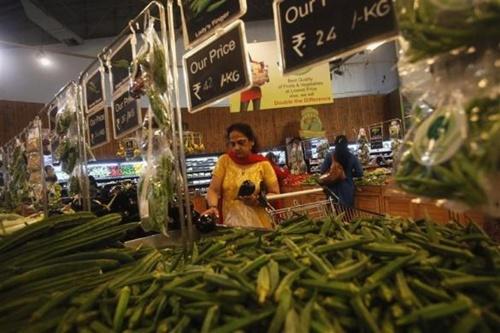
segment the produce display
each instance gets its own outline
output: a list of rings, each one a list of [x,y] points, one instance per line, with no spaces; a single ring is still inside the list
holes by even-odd
[[[378,186],[383,185],[385,184],[388,178],[391,173],[391,170],[386,168],[377,168],[377,169],[370,171],[364,171],[363,177],[354,179],[354,181],[357,186],[370,185],[374,185]]]
[[[152,270],[160,260],[161,256],[159,252],[145,249],[135,250],[115,246],[115,241],[122,239],[127,231],[137,227],[137,223],[120,224],[121,218],[117,213],[98,218],[90,213],[84,212],[70,215],[58,215],[31,225],[0,240],[0,258],[2,265],[0,272],[0,296],[2,300],[0,307],[0,332],[7,332],[65,332],[78,323],[92,321],[96,316],[89,312],[100,292],[102,297],[113,299],[114,295],[112,290],[119,290],[120,286],[130,283]],[[103,312],[109,308],[105,301],[102,305]],[[71,315],[65,311],[71,309]]]
[[[303,184],[308,181],[311,177],[309,175],[305,174],[289,174],[283,181],[283,185],[290,186],[299,186]]]
[[[346,223],[341,215],[314,222],[303,216],[286,221],[274,231],[226,229],[208,235],[195,244],[190,256],[180,250],[166,250],[161,254],[156,251],[115,249],[109,250],[95,249],[105,240],[116,239],[133,225],[116,225],[119,218],[112,215],[97,219],[81,213],[69,221],[59,217],[27,228],[0,243],[1,259],[6,262],[1,271],[0,295],[4,301],[0,307],[0,328],[2,332],[32,331],[69,332],[73,331],[122,332],[342,332],[354,331],[377,332],[496,332],[499,327],[500,258],[498,246],[474,224],[463,226],[458,224],[436,225],[430,222],[382,218],[360,219]],[[57,229],[61,230],[49,237],[45,232]],[[74,253],[82,248],[92,252]]]
[[[489,45],[495,47],[500,39],[500,30],[498,26],[500,19],[500,3],[496,0],[484,0],[480,1],[464,0],[450,0],[446,1],[428,0],[399,0],[395,2],[402,36],[410,43],[409,55],[413,61],[463,47],[478,46],[483,47]]]
[[[13,233],[31,224],[41,221],[43,218],[43,213],[37,213],[30,216],[26,217],[13,213],[0,213],[0,237],[4,237]]]
[[[17,208],[23,202],[28,199],[29,188],[28,187],[28,182],[27,161],[23,144],[18,140],[16,140],[15,146],[9,160],[8,171],[10,176],[5,191],[5,200],[2,204],[6,209],[13,210]]]

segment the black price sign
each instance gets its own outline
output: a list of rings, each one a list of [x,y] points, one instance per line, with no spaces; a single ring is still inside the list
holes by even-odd
[[[105,144],[109,142],[109,136],[107,116],[107,108],[103,108],[89,115],[87,119],[88,127],[88,132],[89,140],[91,148],[95,148]]]
[[[112,115],[114,135],[114,138],[117,139],[129,133],[134,131],[141,126],[141,116],[140,109],[138,105],[137,100],[130,96],[128,90],[125,90],[122,94],[117,97],[113,102]]]
[[[180,0],[185,45],[189,47],[209,37],[214,30],[227,25],[241,17],[246,13],[246,0],[216,0],[212,1],[206,0]]]
[[[397,36],[398,30],[392,0],[274,0],[274,15],[276,26],[277,39],[280,45],[282,68],[284,73],[292,72],[319,62],[325,61],[332,58],[343,56],[361,50],[369,43],[385,41]]]
[[[102,83],[101,72],[98,68],[93,74],[89,75],[89,78],[86,80],[84,85],[85,89],[85,99],[87,108],[86,109],[89,114],[100,107],[104,100],[103,95],[103,88]]]
[[[111,56],[111,66],[112,80],[113,92],[116,93],[119,89],[119,88],[128,84],[129,76],[129,67],[132,61],[133,57],[132,46],[130,42],[131,38],[127,37],[117,50],[114,50]]]
[[[369,128],[370,136],[371,149],[378,149],[383,148],[383,126],[381,123],[380,125],[376,125],[372,126]]]
[[[243,23],[242,21],[238,21],[233,24],[222,34],[216,38],[208,40],[194,49],[183,57],[189,112],[196,112],[216,101],[239,91],[249,88],[250,84],[250,73],[249,56],[247,51]]]

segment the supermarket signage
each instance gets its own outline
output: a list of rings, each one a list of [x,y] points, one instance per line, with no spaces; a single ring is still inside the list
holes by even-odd
[[[246,0],[216,0],[212,1],[206,0],[179,0],[179,5],[181,9],[182,23],[185,47],[188,49],[208,38],[217,30],[228,25],[244,15],[247,9]]]
[[[110,59],[111,75],[111,81],[114,94],[115,93],[120,90],[121,87],[128,85],[129,77],[129,67],[132,62],[133,58],[133,53],[131,41],[131,37],[128,35],[116,49],[112,51]]]
[[[108,143],[110,140],[108,125],[107,108],[103,107],[87,116],[88,133],[88,137],[91,148],[96,148],[103,145]]]
[[[103,87],[102,80],[102,71],[98,68],[86,78],[83,85],[84,89],[84,100],[86,104],[86,110],[89,114],[101,108],[104,103]]]
[[[250,87],[251,83],[251,73],[243,22],[239,20],[226,29],[221,35],[209,39],[183,56],[184,72],[186,84],[186,91],[188,98],[188,111],[192,113],[196,112],[225,97]]]
[[[134,131],[140,127],[142,122],[140,108],[137,102],[137,100],[130,96],[128,89],[123,89],[121,93],[114,100],[112,106],[112,118],[114,139],[118,139]]]
[[[343,57],[363,50],[367,44],[381,42],[395,38],[398,34],[398,30],[392,0],[274,0],[274,17],[277,39],[280,47],[281,67],[283,73],[289,73],[320,62],[325,62],[335,58]]]
[[[371,148],[372,149],[379,149],[383,148],[383,124],[381,123],[382,124],[371,125],[369,129]]]

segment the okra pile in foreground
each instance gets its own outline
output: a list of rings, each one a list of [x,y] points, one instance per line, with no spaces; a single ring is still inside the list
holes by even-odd
[[[303,216],[287,221],[275,231],[261,232],[236,229],[220,230],[195,244],[192,254],[170,249],[161,251],[140,249],[108,248],[130,226],[117,224],[115,215],[100,218],[79,214],[71,221],[60,222],[57,218],[36,224],[38,230],[28,227],[0,242],[1,271],[0,296],[0,332],[69,332],[275,332],[500,332],[500,248],[475,225],[462,226],[458,224],[438,225],[423,221],[412,222],[399,219],[380,218],[362,219],[349,223],[343,222],[341,217],[312,222]]]

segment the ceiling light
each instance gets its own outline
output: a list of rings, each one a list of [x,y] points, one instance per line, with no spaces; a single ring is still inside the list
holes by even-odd
[[[42,66],[47,67],[53,64],[52,63],[52,62],[48,56],[43,51],[39,51],[36,56],[38,61]]]
[[[384,43],[385,42],[376,42],[369,44],[366,48],[367,50],[371,52],[373,51]]]

